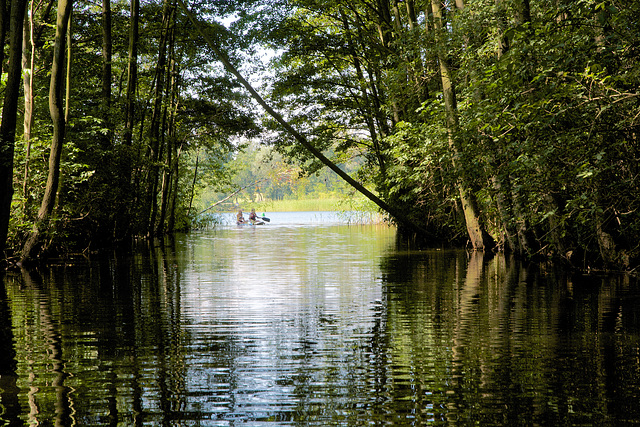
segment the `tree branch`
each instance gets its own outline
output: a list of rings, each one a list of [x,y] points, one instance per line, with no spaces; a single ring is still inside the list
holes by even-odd
[[[302,135],[276,111],[272,108],[240,73],[236,67],[231,63],[226,54],[204,31],[184,2],[184,0],[179,0],[180,5],[189,20],[202,36],[229,73],[230,72],[240,82],[251,95],[265,110],[270,115],[291,135],[305,148],[319,160],[354,188],[377,205],[384,211],[388,213],[400,224],[408,228],[421,235],[428,236],[429,234],[423,227],[412,221],[400,210],[389,205],[341,169],[312,144]]]
[[[203,213],[224,202],[242,191],[247,188],[258,184],[268,179],[269,178],[263,178],[240,188],[221,200],[217,202],[200,212],[199,211],[199,215]]]

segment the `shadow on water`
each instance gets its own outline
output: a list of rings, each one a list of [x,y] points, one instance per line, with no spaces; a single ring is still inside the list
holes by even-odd
[[[615,425],[640,423],[640,409],[636,404],[640,395],[640,295],[637,282],[627,276],[616,275],[597,277],[573,276],[561,270],[524,264],[503,256],[484,259],[480,254],[454,250],[407,251],[391,253],[382,263],[387,308],[388,336],[396,338],[397,344],[390,343],[389,348],[398,350],[390,358],[394,360],[395,378],[409,376],[406,380],[410,387],[389,387],[395,395],[390,400],[411,402],[405,410],[416,415],[418,422],[455,425]]]
[[[306,426],[349,425],[616,425],[640,422],[640,371],[640,292],[637,282],[625,276],[581,277],[547,267],[526,265],[504,257],[484,258],[478,254],[452,249],[420,249],[397,243],[392,230],[373,227],[281,227],[276,228],[226,229],[192,234],[139,247],[133,253],[100,256],[84,264],[54,266],[41,275],[15,274],[4,277],[0,295],[0,424],[17,425],[295,425]]]
[[[4,283],[4,274],[0,270],[0,420],[3,420],[7,425],[14,426],[22,425],[20,418],[21,410],[18,397],[19,389],[16,384],[18,378],[16,370],[17,368],[16,353],[14,347],[14,340],[11,319],[11,315]]]

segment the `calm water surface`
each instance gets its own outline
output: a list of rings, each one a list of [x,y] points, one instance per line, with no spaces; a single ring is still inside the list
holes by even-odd
[[[524,265],[503,257],[485,258],[458,250],[418,249],[398,239],[393,229],[382,226],[343,225],[343,219],[326,213],[271,214],[268,226],[227,227],[184,235],[125,254],[104,255],[70,265],[58,265],[43,273],[9,273],[0,287],[0,425],[152,426],[221,426],[538,425],[640,425],[640,290],[637,281],[623,276],[574,276],[553,269]]]

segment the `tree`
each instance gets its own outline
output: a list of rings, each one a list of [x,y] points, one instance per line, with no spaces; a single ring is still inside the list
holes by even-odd
[[[9,26],[9,67],[2,112],[2,120],[0,124],[0,188],[2,189],[0,197],[0,257],[4,261],[9,222],[11,214],[11,203],[13,195],[13,161],[17,121],[18,97],[21,75],[21,66],[23,25],[26,5],[26,0],[12,0],[11,4]],[[1,30],[6,31],[6,25],[3,24]],[[3,10],[4,12],[4,4],[0,4]]]
[[[229,59],[226,53],[216,44],[202,31],[201,27],[181,0],[181,5],[193,24],[199,29],[218,58],[229,72],[233,75],[270,116],[274,119],[303,147],[318,160],[334,172],[355,189],[392,216],[400,225],[420,234],[427,235],[427,231],[419,224],[413,221],[409,218],[400,210],[388,204],[344,171],[335,163],[328,158],[306,138],[299,132],[264,100],[247,80],[242,75]]]
[[[102,0],[102,90],[101,94],[102,104],[102,118],[106,131],[103,136],[103,145],[110,148],[112,140],[111,117],[112,93],[112,25],[111,0]]]
[[[26,242],[22,252],[21,263],[32,261],[36,254],[42,235],[46,231],[54,208],[60,173],[60,162],[65,134],[65,116],[63,112],[63,104],[64,74],[66,40],[70,14],[72,9],[72,0],[59,0],[56,24],[56,32],[49,93],[49,107],[53,128],[53,134],[49,162],[49,171],[43,199],[38,214],[37,223]]]
[[[447,121],[447,129],[449,145],[453,153],[454,170],[463,171],[458,164],[461,150],[457,141],[460,137],[455,88],[448,61],[445,54],[444,29],[440,0],[431,0],[436,36],[436,46],[440,71]],[[493,243],[491,238],[486,231],[479,214],[477,203],[464,173],[457,173],[458,177],[456,184],[460,195],[460,200],[471,245],[475,249],[481,250],[492,247]]]

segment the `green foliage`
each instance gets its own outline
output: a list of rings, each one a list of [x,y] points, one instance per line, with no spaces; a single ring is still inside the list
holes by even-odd
[[[434,37],[434,24],[428,4],[405,2],[346,0],[191,2],[207,34],[228,50],[231,60],[249,73],[259,72],[272,105],[319,149],[391,204],[428,229],[432,237],[465,243],[466,230],[459,192],[461,181],[477,202],[481,219],[499,246],[525,255],[559,257],[576,266],[632,268],[640,263],[640,149],[638,143],[640,68],[640,4],[614,1],[532,2],[530,13],[522,10],[522,2],[467,0],[463,9],[446,9],[444,37]],[[342,196],[349,191],[273,121],[256,122],[257,108],[213,59],[210,50],[181,13],[176,13],[171,53],[176,69],[165,71],[177,89],[161,99],[160,142],[150,136],[160,49],[163,3],[143,3],[133,145],[124,145],[128,33],[128,4],[114,2],[112,108],[106,115],[101,100],[101,30],[96,5],[79,4],[74,15],[74,59],[69,120],[55,233],[88,248],[156,230],[187,229],[202,218],[196,214],[238,187],[258,183],[237,197],[250,201]],[[50,128],[47,103],[48,80],[40,77],[35,80],[36,114],[26,189],[16,186],[11,242],[15,247],[35,218],[47,173]],[[447,115],[437,59],[442,52],[452,75],[457,103]],[[44,26],[37,56],[37,69],[49,69],[52,29]],[[14,181],[22,184],[26,160],[26,143],[17,142]],[[274,52],[267,71],[259,58],[265,46]],[[175,183],[165,195],[176,202],[168,203],[163,197],[163,182]],[[228,28],[212,23],[212,16],[227,18]],[[260,138],[261,147],[245,143]]]
[[[112,3],[112,61],[111,110],[104,111],[101,89],[102,64],[101,55],[102,32],[99,7],[85,3],[74,5],[72,42],[73,56],[70,86],[70,116],[67,124],[56,210],[44,243],[50,251],[68,251],[93,249],[149,233],[189,229],[198,220],[192,200],[200,188],[225,179],[222,166],[235,149],[230,140],[239,136],[250,137],[257,134],[252,107],[227,75],[211,65],[211,53],[194,39],[195,33],[182,14],[174,15],[173,37],[167,65],[176,64],[176,68],[164,70],[166,95],[160,99],[159,146],[155,149],[150,128],[157,82],[163,11],[162,1],[142,4],[138,56],[138,76],[132,146],[123,145],[126,102],[126,84],[129,37],[129,4]],[[23,188],[27,143],[18,137],[14,172],[15,192],[11,218],[11,247],[17,251],[36,218],[48,172],[48,156],[51,127],[47,102],[49,82],[45,73],[36,73],[34,81],[35,101],[35,121],[31,140],[26,192]],[[45,71],[50,68],[53,31],[45,25],[40,27],[35,60],[37,69]],[[243,47],[239,40],[231,38],[224,27],[202,22],[208,31],[235,48]],[[222,16],[235,13],[235,5],[228,2],[206,11]],[[171,183],[166,201],[163,197],[163,183]],[[36,12],[36,24],[40,25],[43,18]],[[249,9],[249,2],[241,2],[243,8]],[[195,170],[196,157],[199,163],[197,174]]]
[[[393,2],[363,3],[296,1],[296,7],[277,32],[268,34],[285,47],[275,63],[278,76],[271,93],[296,126],[312,137],[319,148],[333,147],[338,153],[355,153],[365,159],[360,177],[367,177],[386,200],[427,223],[432,235],[454,240],[465,235],[457,185],[463,179],[477,200],[483,221],[500,246],[525,254],[561,257],[577,267],[596,266],[629,268],[640,260],[638,161],[640,153],[637,142],[639,69],[638,54],[638,5],[605,1],[562,2],[554,5],[533,3],[527,15],[520,2],[466,1],[463,10],[446,10],[446,38],[440,46],[434,42],[431,17],[417,11],[415,20],[410,13],[410,4],[395,11]],[[445,127],[446,120],[438,80],[437,48],[445,49],[452,70],[457,98],[458,131],[452,137],[458,150],[452,153]],[[306,158],[291,138],[280,135],[273,142],[284,154]],[[606,254],[607,241],[615,243],[615,255]]]

